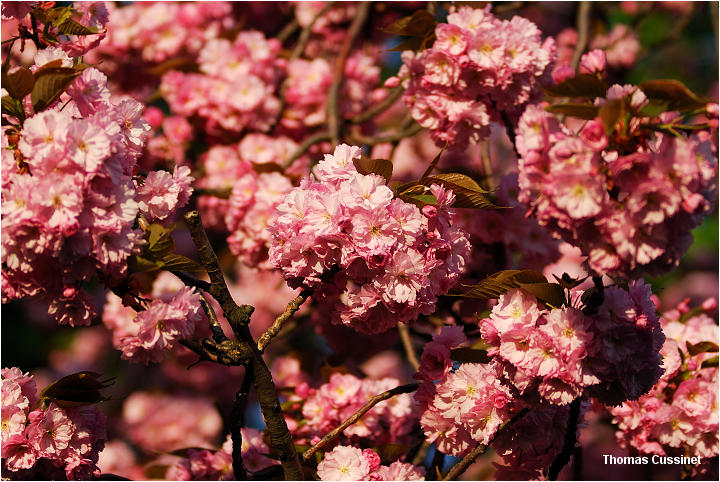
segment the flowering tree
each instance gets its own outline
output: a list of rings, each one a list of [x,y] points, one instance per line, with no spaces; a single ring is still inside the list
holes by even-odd
[[[480,7],[441,2],[154,3],[4,2],[2,80],[2,295],[4,320],[2,387],[2,471],[10,479],[150,478],[180,480],[453,480],[463,477],[510,479],[597,478],[598,435],[610,425],[616,438],[603,453],[669,465],[670,476],[716,478],[718,440],[717,273],[709,269],[710,291],[673,284],[693,243],[692,233],[714,210],[717,179],[718,93],[697,94],[681,81],[642,73],[643,57],[676,44],[690,24],[706,30],[708,5],[489,5]],[[675,29],[658,36],[662,21],[680,17]],[[707,90],[712,79],[699,78],[697,87]],[[705,37],[686,40],[708,49]],[[683,60],[704,69],[701,57]]]

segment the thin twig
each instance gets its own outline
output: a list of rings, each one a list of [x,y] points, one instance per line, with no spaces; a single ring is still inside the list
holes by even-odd
[[[244,425],[244,417],[252,381],[252,372],[246,368],[242,384],[240,389],[235,395],[230,416],[230,428],[232,443],[232,461],[235,480],[247,480],[247,473],[243,463],[241,452],[242,442],[242,436],[241,429]]]
[[[407,324],[400,322],[397,326],[398,330],[408,361],[415,371],[418,371],[420,364],[414,347],[411,339],[409,329]]]
[[[341,121],[339,99],[345,75],[345,66],[351,50],[368,16],[371,5],[371,2],[366,1],[360,3],[357,8],[356,14],[349,28],[344,42],[336,61],[333,80],[328,92],[327,109],[327,122],[332,144],[339,145],[341,126]]]
[[[466,471],[469,466],[481,455],[484,454],[487,449],[498,435],[530,411],[527,409],[523,409],[505,423],[501,425],[486,445],[479,445],[466,455],[462,460],[452,467],[442,480],[445,481],[455,480]]]
[[[288,159],[282,166],[285,170],[292,165],[294,161],[301,157],[303,155],[314,145],[320,142],[330,140],[330,135],[328,131],[324,131],[315,134],[307,138],[302,142]]]
[[[293,18],[278,34],[276,37],[283,44],[289,37],[293,35],[295,31],[299,28],[299,24],[296,18]]]
[[[580,398],[576,398],[571,404],[569,409],[567,427],[562,449],[551,464],[548,474],[548,480],[556,480],[561,471],[569,461],[574,452],[577,441],[577,433],[578,423],[580,416],[580,410],[581,402]]]
[[[413,392],[418,389],[418,384],[408,384],[399,386],[372,397],[357,411],[336,428],[323,437],[320,441],[303,453],[303,459],[306,460],[310,459],[314,453],[326,446],[342,433],[345,429],[355,423],[366,413],[376,405],[381,402],[400,394]]]
[[[270,342],[280,331],[286,322],[292,317],[294,313],[298,311],[300,307],[311,294],[310,291],[302,291],[299,295],[289,302],[284,312],[276,318],[274,322],[260,338],[257,344],[258,349],[262,354]]]
[[[590,17],[591,2],[587,1],[581,1],[578,7],[576,24],[578,31],[578,40],[571,58],[571,65],[573,69],[577,68],[580,58],[586,47],[588,42]]]
[[[367,110],[348,119],[348,123],[355,124],[361,124],[371,119],[380,113],[384,112],[394,104],[399,97],[403,94],[404,90],[400,85],[390,90],[385,98],[381,101]]]
[[[248,305],[237,306],[229,291],[223,274],[220,267],[219,262],[203,227],[199,212],[195,209],[184,216],[200,259],[209,276],[211,285],[209,292],[219,303],[227,319],[236,335],[239,326],[247,326],[254,308]]]
[[[423,129],[420,125],[415,123],[406,129],[398,132],[374,136],[365,136],[358,132],[353,132],[352,136],[354,140],[362,144],[370,146],[390,142],[394,142],[415,135]]]

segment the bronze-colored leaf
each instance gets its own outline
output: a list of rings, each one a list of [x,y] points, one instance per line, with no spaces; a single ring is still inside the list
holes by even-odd
[[[79,406],[97,403],[106,399],[99,391],[113,384],[112,379],[104,380],[100,380],[101,374],[88,371],[82,371],[64,377],[45,388],[40,394],[40,398],[45,400],[54,402],[61,407],[70,407]]]
[[[696,344],[691,344],[690,342],[686,342],[686,346],[688,353],[692,356],[702,353],[709,352],[718,352],[718,344],[708,341],[704,341]]]
[[[598,106],[587,104],[568,103],[566,104],[557,104],[548,106],[546,110],[555,114],[566,115],[587,120],[591,120],[597,117],[599,109]]]
[[[146,272],[155,270],[161,267],[156,260],[146,258],[136,254],[132,255],[128,258],[128,267],[131,273],[140,272]]]
[[[421,180],[429,176],[432,172],[437,166],[442,155],[447,147],[447,141],[446,143],[431,162],[429,166],[426,169],[421,177]]]
[[[380,457],[382,463],[388,465],[393,462],[397,460],[409,450],[410,446],[397,444],[388,443],[390,444],[385,444],[372,448]]]
[[[552,96],[561,97],[582,97],[587,98],[604,97],[608,88],[607,84],[601,79],[594,75],[588,74],[580,74],[558,84],[545,89],[546,93]]]
[[[31,95],[33,106],[36,112],[41,111],[53,104],[62,94],[65,90],[81,73],[70,67],[52,66],[49,65],[59,61],[54,61],[43,66],[35,72],[35,80]]]
[[[98,34],[98,28],[83,25],[72,18],[68,18],[61,23],[56,24],[58,31],[63,34],[70,35],[81,35],[79,36]]]
[[[365,175],[370,174],[376,174],[381,176],[389,183],[393,170],[393,164],[389,160],[383,159],[370,159],[362,155],[360,159],[354,159],[353,162],[358,172]]]
[[[714,367],[718,367],[719,363],[719,358],[718,356],[714,356],[702,362],[701,367],[702,368]]]
[[[452,294],[455,296],[484,299],[494,299],[511,289],[520,288],[520,283],[530,284],[543,283],[547,283],[547,279],[541,273],[531,270],[504,270],[493,274],[476,284],[463,287],[469,288],[466,292]]]
[[[455,201],[452,207],[459,208],[502,208],[494,204],[485,194],[489,191],[484,190],[471,178],[462,174],[456,173],[450,173],[448,174],[440,174],[423,178],[417,183],[427,186],[434,184],[442,185],[446,189],[451,190],[455,196]]]
[[[17,101],[13,99],[10,95],[4,95],[1,100],[2,109],[2,113],[11,116],[15,117],[19,119],[24,119],[24,114],[20,106]]]
[[[411,16],[403,17],[384,29],[385,32],[398,35],[411,36],[424,36],[429,32],[433,32],[437,24],[436,20],[432,14],[425,9],[415,11]]]
[[[680,81],[672,79],[664,80],[652,80],[641,83],[639,87],[651,101],[656,101],[667,102],[667,110],[689,111],[704,107],[711,100],[699,96],[693,92]]]
[[[598,114],[607,134],[610,134],[614,129],[618,121],[622,118],[624,111],[624,102],[620,99],[613,99],[607,101],[599,107]]]
[[[538,299],[554,307],[560,307],[564,305],[566,301],[565,297],[565,293],[563,289],[559,284],[553,283],[542,282],[540,283],[517,283],[519,288],[533,295]]]
[[[3,76],[3,86],[13,99],[21,100],[28,94],[32,92],[33,87],[35,80],[31,71],[24,67],[20,67],[15,70]]]

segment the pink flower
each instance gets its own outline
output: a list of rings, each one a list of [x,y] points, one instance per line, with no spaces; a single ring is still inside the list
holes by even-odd
[[[192,183],[194,179],[190,175],[190,169],[185,166],[177,166],[172,175],[166,171],[153,171],[148,174],[144,184],[137,189],[136,194],[139,208],[149,222],[164,221],[180,208],[187,204],[192,192]]]
[[[22,434],[17,434],[6,438],[5,434],[3,431],[2,450],[2,457],[4,462],[9,470],[14,471],[29,469],[33,467],[37,461],[38,455],[36,451],[28,440]]]
[[[317,472],[321,480],[341,480],[354,481],[363,480],[370,472],[370,464],[364,456],[362,451],[354,447],[344,446],[337,446],[330,452],[326,454],[322,462],[318,465]]]
[[[67,448],[70,441],[76,428],[72,421],[68,418],[63,409],[52,403],[51,403],[47,410],[43,411],[36,410],[29,415],[30,422],[27,428],[27,437],[30,443],[40,456],[52,459],[58,459],[62,451]]]

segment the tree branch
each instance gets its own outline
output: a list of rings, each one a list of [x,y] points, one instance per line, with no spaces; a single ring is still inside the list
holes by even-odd
[[[258,350],[263,353],[266,347],[270,342],[280,331],[285,323],[298,311],[300,307],[310,296],[311,292],[307,290],[304,290],[295,298],[289,302],[285,310],[281,315],[277,317],[275,321],[259,339],[257,345]]]
[[[399,386],[372,397],[357,411],[336,428],[327,434],[316,444],[303,453],[303,459],[308,460],[313,454],[327,445],[342,433],[346,428],[355,423],[366,413],[376,405],[381,402],[400,394],[413,392],[418,389],[418,384],[408,384]]]
[[[580,398],[576,398],[571,404],[568,416],[567,428],[562,449],[560,453],[556,457],[549,468],[548,477],[549,480],[557,480],[558,475],[568,462],[574,452],[577,441],[577,433],[578,423],[580,416],[580,410],[581,402]]]
[[[395,103],[397,99],[401,97],[404,91],[402,87],[398,86],[390,90],[387,96],[381,101],[367,110],[348,119],[348,122],[352,124],[361,124],[371,119],[377,115],[385,111]]]
[[[211,284],[206,281],[198,279],[191,275],[187,273],[179,271],[171,271],[171,273],[178,277],[182,281],[188,286],[197,288],[201,290],[209,293],[210,291]]]
[[[398,141],[416,134],[423,129],[419,124],[413,123],[409,128],[400,131],[392,133],[375,136],[365,136],[357,131],[352,134],[353,140],[361,144],[372,146],[383,143]]]
[[[526,409],[523,409],[505,423],[501,425],[486,445],[478,445],[459,462],[454,466],[449,471],[442,480],[445,481],[455,480],[466,471],[469,466],[481,455],[484,454],[489,446],[499,434],[525,415],[530,410]]]
[[[314,145],[320,142],[330,140],[330,135],[328,131],[324,131],[315,134],[307,138],[302,142],[288,159],[283,165],[283,169],[286,169],[291,166],[293,162],[299,158],[304,154]]]
[[[577,69],[580,58],[586,47],[588,42],[589,30],[589,22],[591,6],[591,2],[587,1],[581,1],[578,7],[577,16],[578,41],[573,52],[571,59],[571,65],[573,69]]]
[[[328,92],[327,111],[327,121],[331,142],[335,145],[339,144],[341,125],[341,118],[339,110],[339,98],[344,79],[345,70],[345,66],[351,50],[368,16],[371,5],[371,2],[365,1],[358,4],[356,15],[351,24],[348,30],[346,38],[336,62],[333,81]]]
[[[208,318],[213,339],[216,343],[220,343],[226,339],[225,335],[214,311],[202,294],[200,296],[200,303]]]
[[[238,306],[233,299],[228,289],[216,255],[203,227],[199,212],[195,209],[184,216],[200,259],[210,278],[210,288],[209,292],[219,303],[222,308],[226,318],[239,339],[238,332],[240,326],[247,326],[250,320],[250,316],[254,310],[253,306],[246,305]]]
[[[420,364],[414,347],[411,339],[409,329],[407,324],[400,322],[397,326],[398,330],[408,361],[411,365],[415,371],[418,371]]]
[[[230,416],[230,428],[232,443],[232,461],[235,480],[247,480],[247,473],[244,466],[241,453],[242,441],[242,436],[241,429],[244,424],[244,416],[252,380],[252,373],[246,368],[241,388],[235,395]]]

